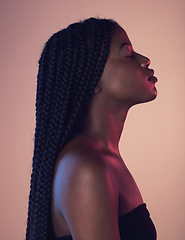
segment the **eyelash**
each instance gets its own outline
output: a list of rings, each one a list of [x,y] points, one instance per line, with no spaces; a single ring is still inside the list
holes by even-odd
[[[122,55],[128,48],[127,46],[119,55],[118,53],[118,56]]]
[[[127,46],[119,55],[118,53],[118,56],[122,55],[128,48]],[[133,58],[134,57],[134,53],[132,51],[132,54],[126,57],[129,58]]]

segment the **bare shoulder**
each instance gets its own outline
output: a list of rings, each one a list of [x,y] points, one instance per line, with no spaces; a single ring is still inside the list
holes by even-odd
[[[114,179],[110,170],[106,163],[100,154],[93,149],[89,144],[83,141],[74,141],[69,144],[61,153],[57,161],[55,173],[55,181],[57,185],[57,189],[63,191],[62,187],[72,187],[72,192],[74,193],[79,190],[79,188],[85,189],[88,185],[91,187],[87,188],[88,194],[96,189],[102,188],[101,190],[109,191],[107,192],[113,191],[110,184],[113,184]]]
[[[96,147],[95,147],[87,140],[82,138],[78,138],[73,140],[63,149],[58,158],[57,165],[57,169],[60,173],[61,172],[65,169],[65,173],[67,171],[68,174],[72,174],[73,176],[75,170],[75,177],[77,177],[77,174],[84,177],[86,176],[86,173],[90,174],[91,176],[95,174],[97,178],[99,174],[102,178],[106,173],[107,175],[107,167],[103,157],[96,151]]]
[[[117,224],[118,212],[118,207],[119,195],[116,189],[113,177],[100,155],[92,148],[88,144],[79,142],[74,142],[65,149],[58,159],[54,179],[53,190],[56,206],[66,220],[71,232],[75,239],[104,239],[108,240],[119,239],[118,222]]]

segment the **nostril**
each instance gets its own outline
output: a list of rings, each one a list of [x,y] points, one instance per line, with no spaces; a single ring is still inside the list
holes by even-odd
[[[137,57],[139,64],[140,64],[142,68],[148,68],[150,64],[150,59],[146,57],[139,54],[137,54],[138,58]]]
[[[146,67],[149,67],[150,63],[150,59],[147,59],[146,62]]]
[[[141,66],[144,68],[148,68],[150,64],[150,59],[149,61],[145,61],[141,63]]]

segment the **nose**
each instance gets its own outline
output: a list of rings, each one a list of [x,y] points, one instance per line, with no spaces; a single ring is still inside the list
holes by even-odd
[[[149,67],[150,63],[150,59],[142,55],[138,54],[137,53],[138,57],[138,62],[142,68],[146,68]]]

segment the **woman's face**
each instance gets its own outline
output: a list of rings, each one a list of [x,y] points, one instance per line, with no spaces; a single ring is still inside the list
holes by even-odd
[[[120,101],[131,106],[135,104],[150,101],[156,98],[157,94],[157,91],[155,87],[157,80],[153,75],[154,71],[148,68],[150,61],[147,57],[145,57],[133,51],[132,45],[126,33],[122,28],[118,26],[114,31],[112,35],[110,50],[110,53],[107,61],[101,78],[99,84],[101,87],[101,93],[106,95],[110,101]]]

